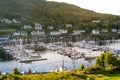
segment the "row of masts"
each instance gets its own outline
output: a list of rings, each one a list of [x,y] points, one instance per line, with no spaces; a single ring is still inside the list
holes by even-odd
[[[64,47],[67,46],[71,46],[71,43],[75,42],[86,41],[86,42],[90,41],[94,41],[95,42],[94,45],[99,45],[100,47],[102,43],[102,45],[108,45],[106,46],[110,47],[110,45],[115,43],[119,43],[119,40],[117,40],[113,37],[112,39],[108,40],[106,39],[102,40],[98,39],[100,38],[92,37],[87,36],[89,37],[79,36],[75,36],[74,38],[71,36],[67,37],[53,37],[45,38],[43,39],[42,37],[42,41],[39,40],[40,38],[31,39],[33,38],[28,39],[24,38],[17,39],[7,40],[1,43],[3,46],[11,46],[12,45],[13,46],[18,45],[22,45],[20,46],[25,45],[34,44],[36,49],[37,47],[36,46],[40,44],[38,43],[43,43],[47,44],[48,43],[52,43],[53,44],[58,42],[62,43]],[[112,47],[113,49],[117,47],[119,50],[118,46],[119,47],[119,44],[117,44],[117,46],[114,46]],[[47,42],[46,40],[47,38]]]

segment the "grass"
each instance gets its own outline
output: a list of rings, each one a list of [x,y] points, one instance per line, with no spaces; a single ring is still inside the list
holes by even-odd
[[[119,73],[115,73],[109,74],[111,73],[107,74],[109,73],[105,74],[88,74],[87,76],[90,78],[92,78],[96,80],[120,80],[120,74]]]
[[[30,74],[26,75],[22,76],[24,75],[19,75],[11,74],[7,76],[4,75],[0,76],[0,79],[4,79],[3,78],[6,80],[10,80],[8,79],[14,80],[15,78],[19,80],[19,79],[22,80],[120,80],[120,74],[119,73],[115,73],[109,74],[111,73],[101,74],[85,74],[81,71],[74,71],[76,72],[72,71],[66,71],[64,72],[55,72],[44,74]]]

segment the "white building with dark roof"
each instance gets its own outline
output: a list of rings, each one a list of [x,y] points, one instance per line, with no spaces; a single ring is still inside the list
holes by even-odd
[[[53,25],[46,27],[51,30],[55,27],[51,26]]]
[[[63,34],[67,34],[68,33],[67,29],[60,29],[59,31]]]
[[[35,30],[42,30],[42,25],[39,23],[34,23],[35,27]]]
[[[74,25],[70,24],[66,24],[66,28],[72,27]]]
[[[32,31],[31,34],[32,36],[36,36],[34,35],[39,36],[44,36],[45,34],[45,32],[41,30],[35,30],[37,31]]]
[[[51,31],[50,34],[52,36],[61,35],[61,32],[59,31]]]
[[[93,29],[91,33],[94,34],[100,34],[100,31],[97,29]]]
[[[17,31],[13,33],[14,36],[18,36],[22,33],[19,31]]]
[[[120,34],[120,29],[116,32],[119,34]]]
[[[92,23],[100,23],[102,21],[98,20],[92,20]]]
[[[115,33],[117,32],[117,29],[112,29],[111,31]]]
[[[102,29],[101,32],[106,33],[108,32],[108,29]]]
[[[81,34],[81,31],[79,30],[73,30],[73,34],[76,35]]]
[[[31,29],[33,27],[30,25],[24,25],[23,28],[26,29]]]
[[[27,36],[29,34],[25,31],[21,31],[21,36]]]

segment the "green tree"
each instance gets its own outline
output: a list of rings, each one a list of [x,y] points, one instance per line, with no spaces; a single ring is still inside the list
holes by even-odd
[[[80,67],[80,70],[84,70],[85,67],[83,63]]]
[[[111,54],[113,53],[107,52],[105,54],[105,61],[108,66],[111,65],[115,66],[119,66],[119,61],[117,57],[113,55]]]
[[[20,74],[19,70],[16,68],[14,68],[13,73],[14,74]]]
[[[95,66],[100,66],[101,64],[99,57],[96,57],[95,64]]]
[[[32,73],[31,68],[29,68],[28,71],[29,74]]]
[[[100,65],[101,67],[105,67],[105,61],[104,63],[105,56],[106,55],[102,54],[100,56]]]

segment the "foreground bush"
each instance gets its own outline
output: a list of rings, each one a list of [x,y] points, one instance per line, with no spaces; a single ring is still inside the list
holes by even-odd
[[[104,69],[102,67],[98,66],[89,66],[91,67],[87,67],[85,71],[86,71],[91,74],[99,74],[104,72]]]
[[[88,77],[84,74],[77,73],[75,72],[70,71],[66,72],[62,72],[54,73],[56,72],[45,74],[32,74],[21,76],[23,75],[14,74],[6,75],[2,75],[0,78],[0,80],[86,80]]]
[[[16,68],[15,67],[12,73],[15,74],[20,74],[20,71]]]

